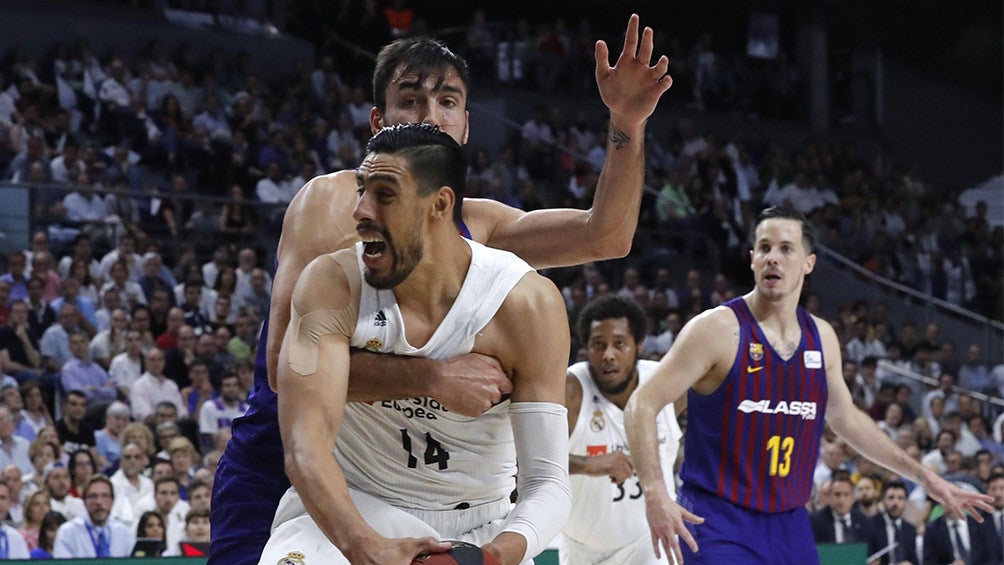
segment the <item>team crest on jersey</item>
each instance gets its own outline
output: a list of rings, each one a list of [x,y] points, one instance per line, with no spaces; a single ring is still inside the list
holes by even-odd
[[[605,419],[603,413],[599,410],[594,412],[590,421],[590,429],[594,432],[601,432],[605,427]]]
[[[301,552],[297,551],[291,551],[284,557],[278,560],[277,565],[305,565],[305,554]]]
[[[367,340],[367,342],[364,348],[369,351],[378,352],[383,348],[383,343],[378,339],[373,339]]]
[[[751,342],[749,346],[749,355],[752,361],[760,361],[764,355],[763,344],[755,342]]]
[[[822,356],[821,351],[815,350],[806,350],[803,354],[803,362],[806,369],[818,369],[822,368]]]

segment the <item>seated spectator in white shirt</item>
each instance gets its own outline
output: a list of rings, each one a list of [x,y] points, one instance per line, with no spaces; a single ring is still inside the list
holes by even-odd
[[[114,489],[108,478],[102,475],[96,475],[89,480],[83,491],[87,514],[74,518],[61,526],[56,535],[53,554],[55,558],[112,557],[129,557],[135,543],[135,533],[117,520],[109,519],[114,501]]]
[[[0,547],[4,548],[5,552],[0,555],[3,559],[29,559],[30,556],[26,541],[19,531],[6,523],[1,523],[0,528]],[[6,482],[0,481],[0,515],[6,516],[10,508],[13,498],[10,486]]]
[[[156,405],[162,401],[169,401],[175,405],[181,418],[187,416],[187,410],[182,400],[177,384],[167,378],[164,373],[165,359],[164,352],[159,349],[155,348],[147,352],[146,357],[147,370],[134,384],[130,393],[130,402],[132,406],[134,418],[141,421],[149,419],[154,415]]]
[[[239,379],[236,373],[230,373],[221,378],[219,389],[219,395],[203,404],[199,416],[199,431],[203,446],[207,448],[212,445],[213,437],[221,428],[230,427],[234,419],[243,415],[247,409],[247,405],[241,400]]]
[[[62,462],[54,462],[46,467],[44,484],[50,495],[50,506],[52,510],[59,512],[69,519],[86,515],[86,509],[83,500],[70,494],[71,481],[68,469]]]
[[[10,504],[8,512],[9,522],[14,526],[18,528],[23,526],[25,508],[23,503],[25,499],[24,484],[22,478],[24,473],[15,465],[9,464],[0,469],[0,480],[8,485],[11,491]]]
[[[180,486],[178,480],[173,476],[162,476],[154,480],[154,492],[153,501],[146,499],[140,503],[140,509],[143,513],[148,510],[155,510],[165,519],[166,533],[166,543],[168,548],[175,546],[184,536],[185,517],[190,507],[188,503],[180,498]],[[167,462],[167,472],[172,472],[170,462]],[[158,463],[157,468],[165,467]]]
[[[129,326],[129,316],[125,309],[116,308],[110,312],[108,328],[100,330],[89,342],[89,352],[91,359],[103,368],[108,370],[112,359],[126,350],[126,331]]]
[[[17,466],[25,475],[34,471],[29,455],[30,441],[14,434],[15,426],[14,419],[8,407],[0,405],[0,468],[9,464]]]
[[[125,499],[131,509],[134,519],[142,514],[139,509],[139,502],[145,497],[153,497],[154,489],[153,481],[142,474],[149,460],[142,447],[134,443],[128,443],[122,449],[119,468],[110,479],[119,497]],[[131,528],[136,525],[133,523],[126,524]]]
[[[109,374],[118,389],[120,397],[128,398],[133,384],[141,377],[143,364],[142,357],[142,337],[140,331],[130,328],[125,335],[125,351],[112,358],[109,368]]]

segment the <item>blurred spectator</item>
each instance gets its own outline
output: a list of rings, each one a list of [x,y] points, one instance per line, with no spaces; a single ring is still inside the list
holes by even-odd
[[[25,500],[24,505],[25,510],[23,523],[19,531],[27,544],[29,552],[38,547],[38,540],[42,521],[45,515],[50,512],[49,495],[45,490],[32,492]]]
[[[9,303],[20,300],[24,300],[28,298],[27,284],[28,279],[25,273],[27,260],[24,252],[19,250],[14,250],[8,257],[7,272],[0,275],[0,280],[9,283],[10,287],[8,299]]]
[[[83,492],[86,508],[86,514],[75,518],[60,526],[56,536],[53,554],[56,558],[79,557],[126,557],[130,555],[135,543],[135,534],[118,520],[110,519],[115,499],[113,487],[108,478],[98,474],[87,482]]]
[[[120,442],[122,432],[130,421],[131,413],[130,408],[124,402],[114,401],[107,406],[104,419],[105,423],[103,428],[95,432],[95,448],[98,458],[99,469],[117,468],[121,455],[121,447]]]
[[[61,388],[68,393],[75,392],[82,394],[87,402],[91,402],[114,399],[117,394],[115,383],[101,366],[91,360],[88,351],[89,340],[83,331],[75,331],[70,338],[70,348],[74,358],[65,363],[61,371]],[[93,445],[93,437],[89,444]]]
[[[23,420],[32,427],[37,437],[38,433],[45,427],[53,425],[53,421],[50,415],[39,382],[34,380],[29,380],[20,385],[19,389],[24,403],[22,414]]]
[[[112,359],[126,350],[126,335],[130,321],[127,312],[119,307],[110,312],[110,321],[109,328],[98,332],[90,342],[89,351],[92,360],[105,369],[109,370]]]
[[[89,338],[97,333],[96,305],[93,300],[85,296],[80,295],[80,283],[75,277],[71,276],[62,280],[60,284],[61,295],[51,302],[51,306],[55,311],[59,312],[64,304],[74,305],[78,314],[77,324],[81,330],[85,331]]]
[[[44,484],[50,495],[50,504],[53,510],[70,519],[87,514],[84,503],[81,499],[70,494],[71,482],[69,472],[66,465],[58,461],[47,465],[45,472]]]
[[[62,418],[56,422],[56,429],[62,450],[68,454],[83,449],[93,448],[95,444],[94,431],[91,425],[84,419],[87,405],[87,399],[84,393],[78,390],[68,390],[62,403]]]
[[[163,517],[156,510],[150,510],[142,513],[137,524],[137,537],[142,538],[160,540],[160,548],[147,555],[147,557],[160,557],[166,545],[166,530]]]
[[[140,421],[150,420],[155,415],[155,406],[162,401],[170,401],[181,415],[187,415],[187,411],[181,397],[177,384],[167,378],[163,371],[165,362],[164,353],[160,349],[154,348],[146,353],[146,370],[143,374],[134,384],[130,392],[130,401],[133,411],[133,416]]]
[[[134,519],[133,524],[126,524],[131,527],[135,524],[135,517],[139,517],[138,503],[142,498],[153,494],[153,483],[151,479],[141,474],[149,460],[147,455],[140,446],[134,443],[127,443],[122,446],[121,456],[119,468],[110,478],[116,492],[120,498],[125,500],[132,512]]]
[[[25,475],[34,472],[29,455],[30,442],[24,438],[14,434],[15,426],[14,419],[8,407],[0,405],[0,468],[10,464],[17,466]]]
[[[11,304],[7,322],[0,330],[0,373],[13,376],[18,382],[23,382],[40,377],[42,371],[41,358],[38,341],[31,333],[29,321],[29,311],[27,303],[19,300]]]
[[[989,369],[983,359],[981,347],[975,343],[970,345],[967,350],[965,360],[958,369],[959,381],[962,387],[972,391],[986,393],[991,392],[993,389]]]
[[[247,405],[240,399],[240,383],[236,373],[228,373],[221,378],[219,386],[219,395],[202,405],[198,420],[200,435],[204,450],[210,448],[213,437],[221,428],[226,428],[231,426],[233,419],[243,415],[247,409]]]
[[[29,559],[29,550],[26,542],[18,530],[4,522],[0,524],[0,533],[5,541],[3,545],[5,559]],[[6,516],[17,493],[13,493],[7,483],[0,481],[0,515]]]
[[[0,398],[2,398],[2,404],[7,407],[10,413],[13,418],[15,434],[31,442],[36,438],[37,433],[33,425],[24,414],[24,403],[19,387],[12,383],[8,383],[0,386]]]
[[[142,349],[141,336],[140,332],[134,329],[128,329],[123,332],[125,336],[125,350],[112,358],[108,371],[110,376],[115,384],[120,398],[129,398],[131,388],[141,375],[143,371]]]

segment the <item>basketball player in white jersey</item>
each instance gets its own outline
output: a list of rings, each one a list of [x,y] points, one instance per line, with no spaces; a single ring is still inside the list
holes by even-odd
[[[648,565],[672,563],[664,555],[658,559],[651,546],[642,491],[630,458],[624,424],[623,409],[632,392],[649,377],[657,362],[639,359],[646,328],[645,315],[635,302],[618,296],[608,295],[593,300],[583,309],[577,322],[577,331],[588,352],[588,360],[569,366],[566,387],[569,435],[569,467],[573,498],[572,512],[559,540],[559,560],[562,565]],[[671,403],[659,413],[657,421],[661,458],[669,492],[674,493],[673,468],[682,434],[676,418],[677,411]]]
[[[564,363],[570,343],[562,298],[555,286],[514,255],[462,239],[458,230],[466,170],[462,149],[453,139],[429,125],[406,125],[383,129],[369,143],[367,156],[358,172],[359,198],[354,213],[361,242],[353,248],[318,257],[308,265],[294,288],[290,320],[280,352],[277,377],[280,426],[292,488],[281,501],[260,563],[271,565],[289,557],[309,563],[408,565],[420,554],[449,549],[440,539],[458,539],[479,545],[504,565],[526,562],[542,551],[566,521],[571,504],[567,470],[566,412],[563,405]],[[497,358],[513,382],[512,395],[476,419],[457,415],[431,399],[347,404],[350,347],[443,359],[474,351]],[[519,462],[519,498],[514,507],[509,503]]]

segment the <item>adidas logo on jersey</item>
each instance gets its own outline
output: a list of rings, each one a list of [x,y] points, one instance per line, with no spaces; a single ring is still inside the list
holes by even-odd
[[[805,420],[815,420],[817,411],[817,403],[810,401],[779,401],[776,405],[772,405],[770,400],[765,400],[755,401],[747,399],[740,403],[738,410],[747,414],[754,412],[766,414],[782,414],[794,416],[800,416]]]
[[[373,325],[377,327],[383,327],[387,325],[387,320],[386,316],[382,310],[375,315],[374,323]]]

